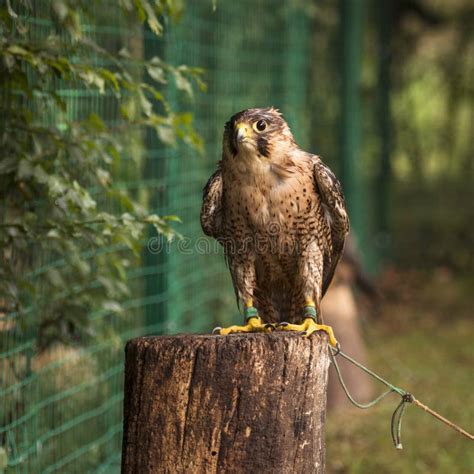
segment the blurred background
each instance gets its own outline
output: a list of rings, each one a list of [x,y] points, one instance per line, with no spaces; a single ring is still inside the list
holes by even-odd
[[[343,316],[351,314],[351,329],[342,342],[347,353],[353,350],[376,371],[468,430],[473,427],[473,385],[474,183],[474,4],[468,0],[350,0],[134,1],[67,1],[13,0],[0,3],[1,107],[0,210],[0,472],[119,472],[121,451],[123,350],[126,339],[146,334],[210,332],[214,326],[240,321],[229,275],[219,248],[203,237],[199,221],[201,191],[220,158],[223,124],[235,112],[250,107],[276,106],[282,111],[301,147],[321,155],[342,180],[351,216],[353,254],[341,267],[327,303],[328,321],[344,330]],[[351,410],[335,398],[327,423],[327,471],[337,473],[473,472],[474,454],[468,441],[410,406],[404,420],[404,451],[393,449],[388,426],[396,398],[366,412]],[[363,397],[382,388],[351,374],[351,386]]]

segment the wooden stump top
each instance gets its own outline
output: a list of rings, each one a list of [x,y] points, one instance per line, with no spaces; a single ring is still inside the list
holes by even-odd
[[[326,336],[320,333],[307,338],[293,333],[274,333],[270,334],[239,334],[227,336],[193,335],[142,337],[129,341],[126,347],[125,416],[123,455],[123,473],[159,472],[270,472],[274,473],[323,472],[324,458],[324,431],[327,379],[329,360]]]

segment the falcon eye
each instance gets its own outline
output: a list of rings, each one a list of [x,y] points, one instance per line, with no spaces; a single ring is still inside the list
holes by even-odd
[[[254,124],[254,128],[258,131],[261,132],[265,130],[267,127],[267,123],[264,119],[258,121]]]

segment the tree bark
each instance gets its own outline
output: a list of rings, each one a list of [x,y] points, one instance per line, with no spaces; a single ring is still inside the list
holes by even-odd
[[[326,336],[319,333],[308,338],[293,333],[275,333],[222,336],[177,336],[143,337],[129,341],[126,348],[124,425],[122,473],[324,473],[324,433],[326,402],[327,374],[329,360]]]

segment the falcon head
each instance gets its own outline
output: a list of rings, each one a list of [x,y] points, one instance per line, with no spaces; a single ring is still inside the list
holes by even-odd
[[[272,160],[272,153],[275,149],[290,146],[296,146],[290,130],[286,122],[278,110],[272,107],[270,108],[253,108],[244,110],[233,115],[225,125],[224,134],[224,156],[229,158],[244,157]]]

